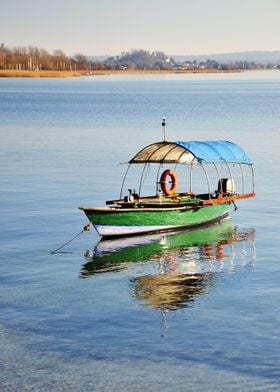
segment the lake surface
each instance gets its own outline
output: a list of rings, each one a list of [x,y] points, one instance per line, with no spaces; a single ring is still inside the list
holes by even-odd
[[[66,79],[0,79],[0,157],[1,179],[0,198],[1,214],[0,255],[0,391],[9,391],[280,391],[280,385],[280,300],[279,219],[280,71],[209,75],[152,75],[102,76]],[[113,242],[100,242],[94,230],[82,234],[58,253],[51,252],[81,232],[88,220],[77,207],[81,205],[102,205],[104,201],[118,196],[126,166],[119,164],[126,162],[143,146],[162,139],[161,118],[167,117],[167,136],[169,140],[224,139],[241,144],[255,163],[257,199],[239,201],[237,211],[221,224],[191,232],[145,237]]]

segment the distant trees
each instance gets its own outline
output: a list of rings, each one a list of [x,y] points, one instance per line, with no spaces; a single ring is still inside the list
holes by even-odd
[[[118,56],[112,56],[103,61],[92,60],[79,52],[70,58],[61,50],[55,50],[51,55],[47,50],[32,46],[21,46],[11,48],[7,47],[2,43],[0,46],[0,69],[17,70],[28,70],[32,71],[39,70],[70,71],[83,71],[106,70],[124,70],[128,69],[135,70],[199,70],[212,69],[223,70],[246,69],[280,68],[280,61],[276,64],[260,65],[253,62],[240,61],[220,63],[215,60],[211,59],[199,62],[195,60],[191,61],[177,62],[174,59],[159,51],[150,52],[142,49],[138,50],[134,49],[128,52],[123,52]]]
[[[54,53],[53,54],[48,56],[48,61],[47,68],[45,69],[54,70],[59,70],[63,71],[68,70],[72,70],[72,63],[71,61],[62,50],[56,50],[52,52]]]
[[[8,48],[2,43],[0,46],[0,69],[23,70],[29,70],[33,71],[38,70],[54,70],[58,71],[73,70],[85,70],[90,68],[90,63],[85,56],[79,53],[72,58],[67,57],[65,53],[61,50],[55,50],[51,55],[47,50],[33,46]]]
[[[75,64],[77,69],[82,70],[87,70],[89,67],[89,62],[86,56],[85,56],[81,53],[76,53],[72,59],[72,62],[73,60]]]
[[[162,52],[151,52],[144,50],[132,50],[129,52],[123,52],[120,56],[110,57],[104,61],[97,61],[91,60],[81,53],[77,53],[72,57],[67,57],[64,52],[60,50],[56,50],[51,54],[44,49],[32,46],[8,48],[3,43],[0,47],[0,69],[27,70],[54,70],[58,71],[73,70],[78,70],[82,71],[110,69],[114,70],[129,69],[141,70],[142,69],[151,69],[166,70],[174,68],[177,65],[175,61],[167,56]]]

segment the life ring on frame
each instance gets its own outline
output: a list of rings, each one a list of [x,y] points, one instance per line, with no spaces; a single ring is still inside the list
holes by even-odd
[[[160,178],[161,189],[165,195],[170,196],[176,193],[177,182],[177,178],[176,173],[170,170],[171,169],[166,169],[162,174]],[[171,184],[171,186],[170,187],[167,185]],[[169,178],[170,178],[170,180],[166,180]]]

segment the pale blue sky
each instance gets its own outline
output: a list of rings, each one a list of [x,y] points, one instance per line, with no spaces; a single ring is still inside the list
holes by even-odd
[[[0,9],[0,42],[8,46],[38,46],[51,51],[59,48],[69,55],[79,52],[89,55],[119,54],[123,51],[128,51],[132,49],[160,50],[168,54],[203,54],[252,50],[280,50],[280,0],[140,0],[3,0]]]

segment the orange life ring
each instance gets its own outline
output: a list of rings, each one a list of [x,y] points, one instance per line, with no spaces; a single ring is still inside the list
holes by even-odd
[[[173,195],[176,191],[177,183],[177,178],[176,173],[170,170],[170,169],[166,169],[162,174],[160,178],[161,189],[165,195],[169,196]],[[169,176],[171,180],[167,181],[167,179]],[[168,184],[170,184],[171,182],[171,186],[169,188]]]

